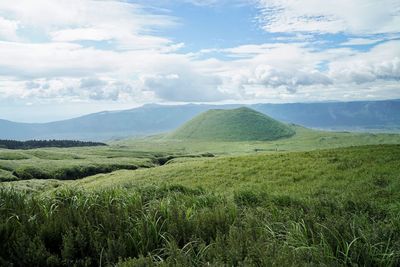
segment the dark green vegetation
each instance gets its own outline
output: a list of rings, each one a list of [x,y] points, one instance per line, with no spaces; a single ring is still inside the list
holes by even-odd
[[[31,149],[35,148],[54,147],[66,148],[71,147],[80,147],[101,146],[106,146],[106,144],[105,143],[95,142],[84,141],[70,140],[32,140],[26,141],[6,140],[0,140],[0,148],[13,149]]]
[[[295,132],[292,128],[263,114],[247,108],[237,108],[239,109],[227,110],[210,110],[197,116],[166,137],[170,139],[189,140],[218,141],[267,141],[276,140],[281,138],[293,136]]]
[[[20,140],[33,139],[58,139],[103,140],[132,136],[141,136],[172,131],[195,116],[210,109],[228,109],[237,108],[244,105],[196,105],[191,104],[178,106],[148,105],[124,111],[102,112],[88,115],[73,119],[48,123],[17,123],[0,119],[0,139],[16,139]],[[400,100],[389,100],[383,101],[338,102],[320,103],[267,104],[256,104],[247,106],[277,120],[315,128],[358,131],[395,132],[400,132]]]
[[[275,153],[206,159],[175,159],[160,167],[131,171],[121,171],[89,177],[78,181],[59,182],[59,189],[46,190],[25,194],[20,182],[12,183],[14,188],[0,190],[0,265],[31,266],[104,266],[116,264],[120,266],[250,266],[400,266],[400,179],[398,169],[400,165],[400,145],[379,145],[303,152]]]

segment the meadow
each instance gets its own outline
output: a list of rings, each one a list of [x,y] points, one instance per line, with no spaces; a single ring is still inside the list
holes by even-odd
[[[170,159],[178,157],[196,157],[211,156],[207,154],[187,154],[175,153],[153,152],[143,152],[124,147],[116,146],[111,146],[107,147],[75,148],[45,148],[25,150],[16,150],[0,149],[0,182],[17,181],[35,179],[72,180],[79,179],[99,173],[109,173],[113,171],[121,169],[134,170],[140,168],[150,168],[163,164]]]
[[[400,162],[400,141],[399,135],[320,132],[298,127],[294,137],[266,142],[193,142],[168,139],[164,136],[126,140],[110,143],[108,147],[72,148],[51,148],[28,150],[0,150],[1,177],[13,176],[19,168],[34,167],[41,171],[49,173],[49,177],[20,178],[0,183],[0,266],[7,266],[396,266],[400,265],[400,179],[398,169]],[[114,169],[100,170],[80,176],[59,179],[53,174],[80,166],[119,166]]]
[[[319,149],[324,149],[354,146],[386,144],[400,144],[400,135],[391,133],[365,133],[343,132],[330,132],[310,129],[295,125],[290,126],[296,133],[294,136],[271,141],[236,141],[234,142],[228,141],[192,140],[172,139],[169,134],[161,134],[143,138],[125,139],[113,142],[113,145],[124,147],[128,147],[135,150],[144,151],[150,151],[154,153],[201,153],[208,152],[220,155],[245,154],[258,152],[307,151]]]
[[[145,153],[139,153],[109,148],[40,148],[42,149],[22,150],[10,150],[0,149],[0,180],[5,181],[35,179],[56,179],[60,180],[71,179],[76,179],[102,172],[110,172],[121,168],[128,169],[136,169],[142,167],[147,167],[154,166],[153,160],[157,155],[152,156]]]

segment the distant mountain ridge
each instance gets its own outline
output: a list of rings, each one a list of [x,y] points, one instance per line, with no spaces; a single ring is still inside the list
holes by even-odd
[[[308,127],[315,128],[341,130],[371,130],[400,131],[400,100],[387,100],[381,101],[339,102],[315,103],[273,104],[235,105],[198,105],[192,104],[171,106],[152,104],[128,110],[95,113],[72,119],[47,123],[18,123],[0,119],[0,139],[28,140],[33,139],[71,139],[101,141],[132,136],[140,136],[172,131],[199,114],[210,109],[231,109],[246,106],[258,111],[280,121],[302,125]]]
[[[381,129],[393,127],[399,128],[400,124],[400,100],[371,101],[339,102],[315,103],[272,104],[257,104],[252,106],[252,108],[269,115],[277,119],[302,125],[309,127],[335,129],[348,128]]]
[[[295,131],[287,125],[273,119],[266,115],[246,107],[225,110],[223,109],[212,109],[198,115],[170,134],[166,136],[171,139],[192,140],[221,141],[269,141],[291,136],[295,134]]]

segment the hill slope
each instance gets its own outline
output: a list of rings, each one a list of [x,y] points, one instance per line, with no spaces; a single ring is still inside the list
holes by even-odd
[[[253,141],[276,140],[285,137],[289,137],[295,134],[295,131],[287,125],[277,121],[263,114],[248,108],[244,107],[230,110],[210,110],[197,116],[168,136],[171,139],[184,139],[223,141]]]
[[[386,208],[395,208],[400,211],[400,207],[396,201],[400,199],[400,179],[395,179],[398,175],[396,166],[400,165],[400,145],[378,145],[300,152],[283,152],[276,154],[269,153],[200,159],[172,163],[159,167],[134,171],[121,170],[108,174],[97,175],[73,182],[75,185],[98,190],[111,187],[138,188],[143,186],[177,184],[195,189],[199,187],[213,192],[232,196],[236,191],[247,190],[253,192],[265,191],[272,195],[286,195],[294,197],[314,199],[320,197],[358,199],[364,201],[388,201],[382,204]],[[379,184],[384,181],[384,185]]]

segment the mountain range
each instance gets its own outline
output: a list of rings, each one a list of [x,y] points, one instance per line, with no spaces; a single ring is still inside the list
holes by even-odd
[[[102,141],[127,137],[148,135],[172,131],[204,111],[212,109],[231,109],[246,106],[282,122],[298,124],[306,127],[329,130],[400,132],[400,100],[384,100],[379,101],[337,102],[311,103],[265,104],[242,105],[238,104],[230,105],[206,105],[202,104],[168,105],[149,104],[144,106],[128,110],[99,112],[71,119],[46,123],[22,123],[5,120],[0,120],[0,139],[26,140],[31,139],[72,139]]]

